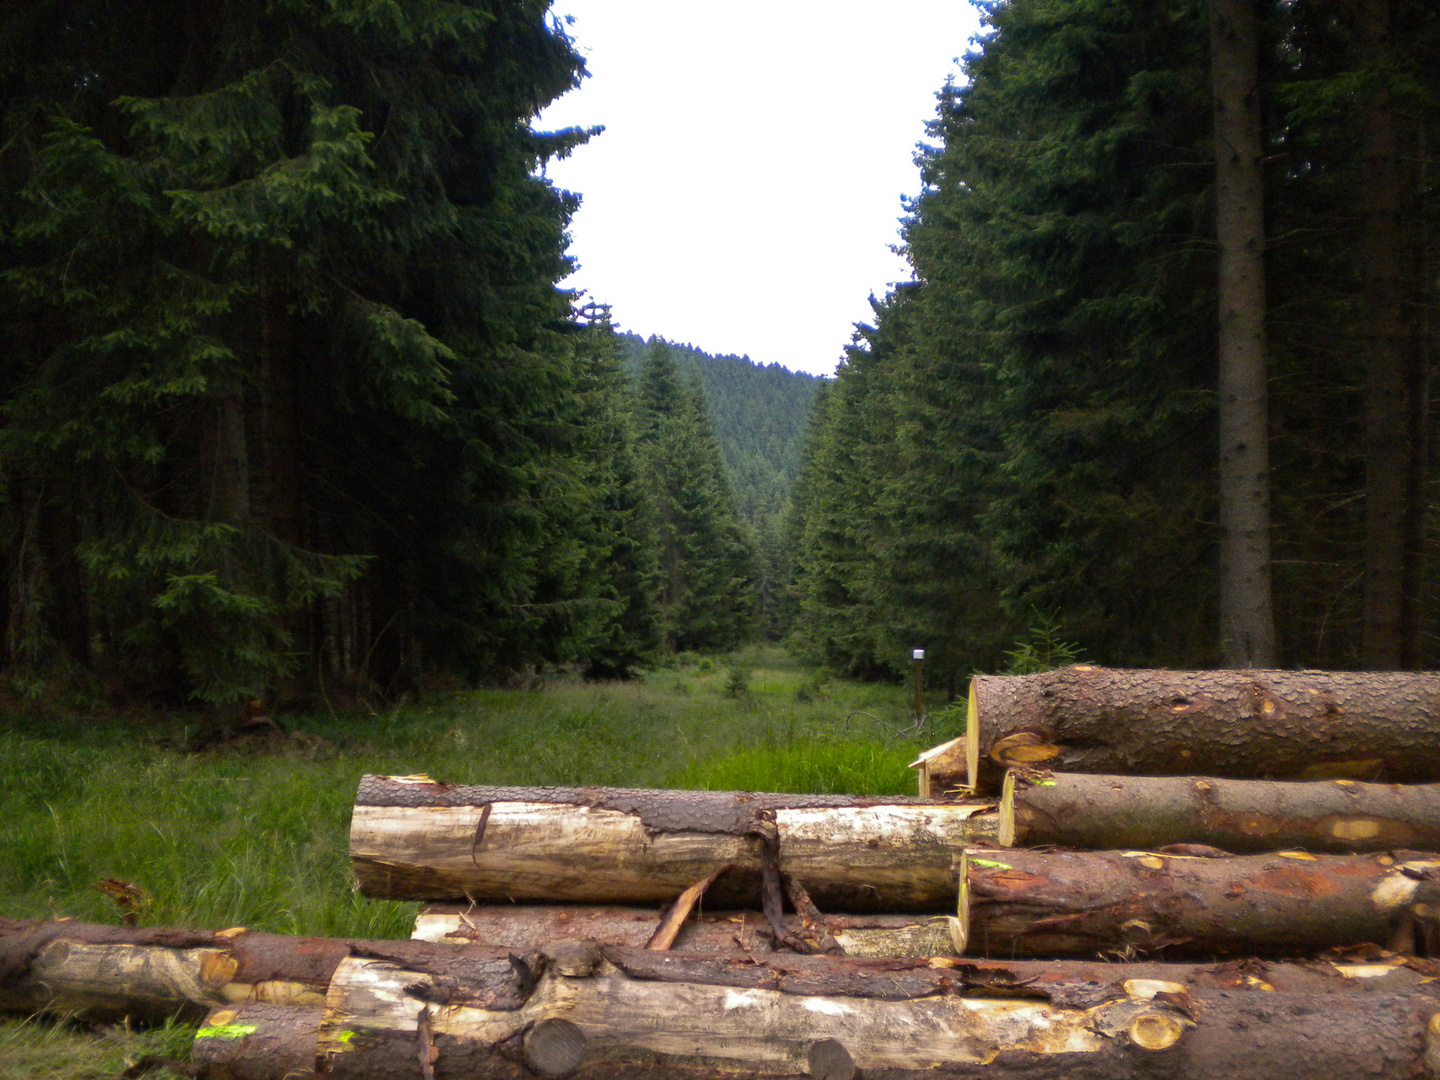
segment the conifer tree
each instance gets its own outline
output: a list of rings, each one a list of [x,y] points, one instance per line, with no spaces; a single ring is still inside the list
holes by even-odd
[[[12,668],[63,660],[132,681],[136,690],[222,702],[265,691],[374,693],[402,690],[428,662],[477,677],[565,652],[545,631],[577,597],[574,460],[579,451],[567,300],[553,285],[567,270],[564,230],[575,201],[534,176],[538,163],[581,142],[584,134],[535,135],[527,126],[540,107],[576,83],[582,63],[535,6],[511,0],[213,4],[196,0],[81,5],[45,0],[4,14],[0,221],[8,371],[0,438],[5,464],[3,551],[9,588],[6,659]]]
[[[751,633],[754,611],[752,584],[754,556],[748,538],[735,512],[729,485],[698,385],[680,373],[664,340],[654,339],[647,348],[637,388],[636,431],[641,472],[653,510],[659,558],[658,611],[667,650],[717,650],[735,646]]]

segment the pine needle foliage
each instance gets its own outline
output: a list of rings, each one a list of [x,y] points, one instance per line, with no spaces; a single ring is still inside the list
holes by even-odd
[[[478,679],[567,656],[598,609],[587,591],[587,542],[569,527],[589,497],[576,478],[587,414],[568,297],[554,286],[568,271],[565,229],[578,200],[536,175],[546,158],[568,153],[590,133],[532,131],[538,109],[579,82],[584,67],[560,27],[530,0],[244,0],[240,3],[40,0],[0,14],[0,339],[10,360],[0,382],[0,553],[6,577],[4,664],[36,685],[59,671],[88,673],[120,691],[221,704],[258,695],[386,694],[404,690],[428,663]]]

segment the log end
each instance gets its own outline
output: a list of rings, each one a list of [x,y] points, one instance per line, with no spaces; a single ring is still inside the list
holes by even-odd
[[[1137,1046],[1150,1051],[1157,1051],[1166,1049],[1178,1042],[1184,1032],[1184,1025],[1179,1019],[1166,1013],[1155,1011],[1140,1012],[1132,1018],[1127,1029],[1130,1040]]]
[[[573,1022],[562,1018],[549,1018],[536,1024],[524,1035],[523,1046],[526,1062],[534,1072],[546,1077],[565,1077],[576,1071],[584,1061],[588,1040],[583,1030]]]

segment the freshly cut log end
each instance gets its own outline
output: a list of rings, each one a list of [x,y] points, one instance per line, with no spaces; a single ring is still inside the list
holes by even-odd
[[[1131,1021],[1127,1030],[1129,1037],[1134,1044],[1144,1049],[1154,1051],[1167,1049],[1179,1041],[1185,1030],[1182,1022],[1172,1014],[1148,1011],[1136,1015]]]
[[[576,1024],[563,1018],[548,1018],[539,1022],[525,1034],[523,1044],[527,1064],[541,1076],[558,1078],[568,1076],[577,1070],[584,1061],[589,1043],[584,1031]]]
[[[1101,668],[1081,665],[1025,676],[976,676],[972,681],[967,734],[967,779],[976,792],[997,790],[1005,765],[1042,764],[1060,771],[1133,775],[1186,775],[1200,771],[1229,778],[1347,779],[1416,783],[1440,781],[1440,758],[1433,751],[1440,734],[1440,672],[1176,671]]]

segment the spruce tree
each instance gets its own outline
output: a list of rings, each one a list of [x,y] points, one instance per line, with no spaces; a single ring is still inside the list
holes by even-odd
[[[653,511],[659,559],[658,609],[665,646],[670,650],[720,650],[738,645],[751,631],[754,614],[752,546],[734,510],[731,491],[698,384],[680,373],[664,340],[654,339],[647,349],[636,392],[636,433],[641,472]]]
[[[405,689],[428,662],[477,678],[563,655],[584,546],[568,525],[585,498],[573,476],[580,443],[568,300],[553,284],[567,272],[564,229],[576,201],[535,176],[538,163],[581,142],[583,133],[535,134],[527,126],[540,107],[576,83],[582,62],[536,7],[511,0],[228,4],[124,1],[100,6],[42,2],[4,14],[1,238],[9,368],[4,386],[4,554],[13,602],[6,611],[8,665],[37,668],[57,658],[132,682],[134,689],[219,703],[262,692],[386,693]]]

